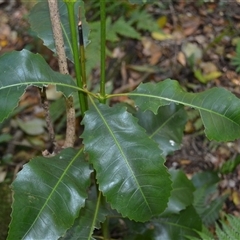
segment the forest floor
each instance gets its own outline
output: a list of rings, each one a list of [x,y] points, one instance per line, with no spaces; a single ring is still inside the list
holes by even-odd
[[[142,33],[142,40],[138,41],[124,38],[122,42],[126,49],[120,51],[117,45],[111,50],[117,54],[118,61],[112,57],[107,60],[108,66],[116,66],[113,71],[107,73],[112,78],[112,92],[133,90],[141,82],[153,81],[158,82],[168,78],[175,79],[189,92],[200,92],[213,87],[224,87],[240,98],[240,77],[230,60],[236,55],[236,45],[240,38],[240,1],[199,1],[186,1],[172,1],[161,8],[147,7],[148,11],[152,14],[166,35],[157,35],[149,33]],[[43,128],[44,112],[41,106],[38,92],[36,88],[29,88],[21,100],[19,108],[13,117],[0,127],[0,233],[0,240],[6,233],[6,227],[10,220],[9,216],[11,211],[9,203],[12,196],[8,187],[24,163],[45,150],[48,143],[47,131]],[[181,149],[168,157],[166,163],[168,167],[181,168],[190,176],[197,171],[210,171],[219,169],[224,162],[237,157],[240,152],[240,141],[225,143],[209,142],[203,133],[203,127],[196,112],[189,110],[189,119],[187,123]],[[26,48],[43,55],[53,69],[57,70],[57,61],[52,54],[34,35],[30,30],[26,18],[30,5],[18,1],[16,5],[0,4],[0,56],[10,51]],[[239,216],[240,204],[240,167],[238,166],[232,173],[219,176],[223,179],[219,182],[219,195],[229,194],[224,207],[224,211]],[[38,134],[29,130],[28,120],[39,119],[37,126],[43,130]],[[57,122],[59,142],[63,141],[64,128],[62,122]],[[90,77],[95,85],[99,70],[95,70]],[[121,53],[127,51],[132,58],[125,58],[122,62]],[[123,98],[116,101],[127,101]],[[79,127],[78,132],[82,132]]]

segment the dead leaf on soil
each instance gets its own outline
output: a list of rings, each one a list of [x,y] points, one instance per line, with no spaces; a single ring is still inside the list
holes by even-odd
[[[149,64],[154,65],[158,63],[162,55],[161,49],[160,46],[155,43],[151,38],[144,37],[142,38],[143,50],[143,54],[148,57],[149,57],[148,60]]]
[[[198,28],[201,22],[201,20],[199,16],[192,16],[182,15],[180,19],[180,20],[182,23],[183,31],[185,36],[189,36],[193,34]]]
[[[177,59],[179,63],[183,66],[186,66],[186,58],[183,52],[179,52],[177,56]]]
[[[173,38],[173,36],[169,34],[160,32],[152,32],[151,35],[153,39],[160,41],[169,40]]]

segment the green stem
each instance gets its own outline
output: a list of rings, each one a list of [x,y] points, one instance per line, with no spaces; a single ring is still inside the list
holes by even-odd
[[[101,222],[101,227],[103,238],[105,240],[109,240],[110,239],[109,232],[109,220],[107,217],[106,219],[102,224]]]
[[[100,101],[101,103],[105,103],[106,99],[105,92],[105,80],[106,82],[105,75],[105,67],[106,49],[106,45],[105,47],[106,41],[106,13],[105,4],[105,0],[101,0],[100,3],[100,7],[101,25],[101,64],[100,89]]]
[[[73,51],[74,63],[76,78],[76,80],[78,87],[83,89],[85,87],[82,80],[82,75],[80,63],[80,59],[78,47],[77,34],[77,28],[75,16],[74,11],[74,5],[76,1],[72,0],[73,1],[69,1],[65,0],[64,2],[66,3],[68,14],[69,21],[71,34],[71,38]],[[82,115],[84,115],[84,114],[88,109],[87,95],[86,94],[82,92],[78,92],[80,106],[81,108]]]

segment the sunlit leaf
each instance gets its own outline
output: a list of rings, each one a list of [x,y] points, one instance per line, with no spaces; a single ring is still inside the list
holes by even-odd
[[[84,159],[84,155],[82,150],[66,149],[59,154],[51,158],[37,157],[24,166],[23,170],[18,174],[16,179],[13,184],[14,200],[12,207],[12,219],[8,236],[8,240],[25,239],[57,239],[65,233],[67,229],[71,226],[78,215],[80,209],[84,206],[87,195],[87,188],[90,183],[90,173],[89,164]]]
[[[93,106],[91,110],[87,111],[83,121],[85,127],[83,137],[86,151],[89,155],[89,160],[93,165],[96,171],[96,175],[99,186],[99,188],[113,208],[120,212],[121,214],[137,221],[144,221],[148,220],[153,216],[160,214],[166,208],[171,189],[171,182],[164,163],[164,159],[161,157],[161,153],[156,143],[150,139],[141,127],[137,123],[137,119],[127,112],[125,108],[120,106],[110,107],[105,105],[92,102]]]
[[[26,50],[23,50],[19,52],[15,51],[7,53],[0,57],[0,101],[1,105],[0,122],[2,122],[14,109],[17,106],[19,99],[23,94],[27,86],[32,85],[42,87],[43,85],[54,84],[58,85],[58,90],[63,92],[65,96],[69,96],[73,92],[76,85],[72,78],[67,75],[63,75],[57,72],[54,72],[45,61],[42,56],[38,54],[34,54]]]
[[[228,91],[222,88],[213,88],[201,93],[190,93],[186,92],[182,89],[177,81],[171,80],[166,80],[156,84],[151,83],[141,84],[136,90],[128,95],[135,100],[137,106],[142,110],[151,110],[156,114],[159,107],[170,104],[172,102],[185,105],[199,110],[205,129],[205,133],[210,140],[225,141],[231,141],[240,137],[240,100],[234,95]]]

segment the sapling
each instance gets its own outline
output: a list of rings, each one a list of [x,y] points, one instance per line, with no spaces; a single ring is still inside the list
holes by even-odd
[[[8,240],[23,239],[91,239],[95,238],[110,239],[110,224],[113,219],[118,218],[130,226],[136,224],[136,231],[133,240],[138,234],[142,234],[147,238],[154,236],[167,239],[184,239],[184,235],[196,236],[195,230],[201,231],[202,222],[193,205],[193,185],[181,171],[168,170],[165,165],[165,156],[179,148],[186,120],[186,114],[183,105],[197,109],[200,113],[207,137],[219,141],[230,141],[240,137],[240,100],[223,88],[214,88],[201,93],[189,93],[184,91],[177,81],[169,79],[158,83],[142,83],[134,91],[127,93],[106,94],[105,54],[106,34],[106,19],[105,0],[100,0],[101,31],[100,42],[101,54],[100,75],[100,88],[98,93],[92,92],[88,89],[85,67],[85,52],[91,45],[87,46],[86,41],[88,29],[84,15],[84,1],[69,0],[57,1],[49,0],[49,5],[41,1],[35,5],[30,14],[30,21],[32,28],[49,48],[58,56],[60,66],[62,61],[66,62],[59,73],[53,71],[39,54],[34,54],[26,50],[7,53],[0,58],[0,102],[4,104],[1,110],[0,120],[3,121],[14,109],[27,86],[34,85],[41,89],[47,85],[54,84],[66,100],[69,119],[71,141],[66,140],[65,147],[49,157],[40,156],[30,160],[18,174],[12,185],[13,192],[12,219],[9,228]],[[83,146],[73,148],[74,122],[72,95],[76,93],[83,119],[81,123],[84,129],[82,136]],[[50,18],[53,2],[58,4],[62,33],[55,33],[53,24],[56,12]],[[107,100],[120,96],[126,96],[134,102],[131,106],[124,106],[120,103],[110,107]],[[76,76],[76,81],[67,73],[66,58],[73,62]],[[58,34],[63,35],[65,56],[61,57],[62,43],[58,46]],[[94,236],[94,229],[102,228],[102,237]],[[86,66],[88,63],[88,57],[86,53]],[[134,3],[143,1],[130,0]]]

